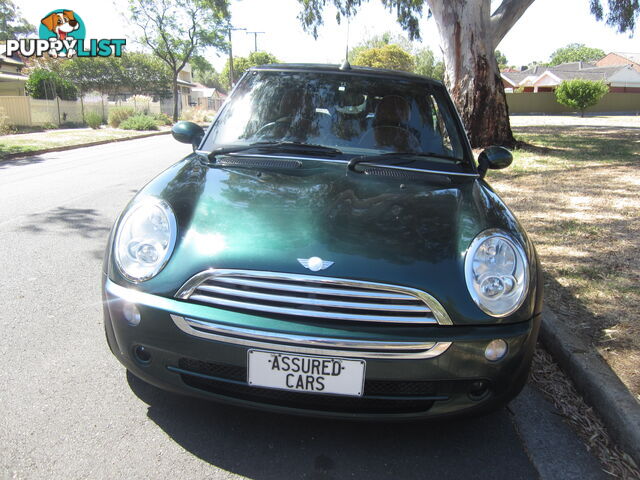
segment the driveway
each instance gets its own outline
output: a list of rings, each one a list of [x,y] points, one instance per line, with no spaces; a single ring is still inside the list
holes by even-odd
[[[506,409],[484,417],[441,423],[372,424],[306,419],[231,408],[162,392],[129,376],[110,353],[105,342],[101,318],[100,283],[101,260],[108,232],[116,216],[141,186],[190,150],[167,136],[162,136],[60,152],[0,163],[0,350],[4,368],[0,369],[0,477],[5,478],[252,478],[257,479],[308,478],[461,478],[468,479],[605,478],[597,463],[539,393],[530,387]]]

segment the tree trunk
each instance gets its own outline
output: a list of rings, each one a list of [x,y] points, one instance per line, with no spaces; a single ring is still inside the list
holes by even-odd
[[[178,85],[177,80],[177,71],[174,75],[172,84],[173,88],[174,105],[173,112],[173,121],[174,123],[178,121],[179,107]]]
[[[482,147],[492,145],[514,146],[515,142],[510,126],[505,93],[494,52],[495,48],[491,22],[491,0],[476,0],[471,2],[464,0],[427,0],[439,30],[441,46],[445,61],[445,82],[459,111],[473,147]]]

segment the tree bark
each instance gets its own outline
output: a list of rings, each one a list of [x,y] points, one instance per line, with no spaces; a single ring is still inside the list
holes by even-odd
[[[178,94],[178,85],[177,80],[178,76],[177,72],[175,72],[173,78],[172,84],[173,90],[174,103],[173,114],[173,121],[174,123],[178,121],[178,115],[179,111],[178,102],[179,99]]]
[[[494,145],[514,146],[515,142],[510,126],[507,102],[494,51],[497,44],[504,34],[500,31],[494,33],[496,26],[491,24],[491,0],[427,0],[439,30],[441,46],[445,60],[445,82],[460,113],[473,148]],[[524,2],[530,4],[533,0]]]

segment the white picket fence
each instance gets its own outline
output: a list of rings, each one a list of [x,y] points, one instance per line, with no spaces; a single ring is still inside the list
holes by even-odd
[[[35,99],[25,96],[0,96],[0,116],[4,116],[6,124],[18,126],[42,126],[48,124],[61,125],[67,122],[83,123],[83,113],[94,112],[100,113],[105,121],[108,117],[109,109],[118,106],[130,106],[141,112],[153,114],[161,112],[160,102],[130,101],[122,102],[96,101],[86,101],[43,100]]]

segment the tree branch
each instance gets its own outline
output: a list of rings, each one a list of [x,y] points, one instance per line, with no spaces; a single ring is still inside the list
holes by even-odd
[[[495,11],[492,15],[490,21],[494,48],[497,46],[513,26],[517,22],[534,0],[503,0],[499,7]]]

